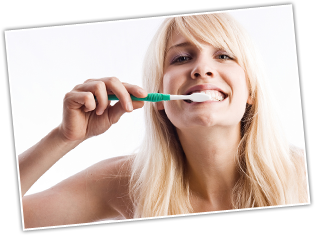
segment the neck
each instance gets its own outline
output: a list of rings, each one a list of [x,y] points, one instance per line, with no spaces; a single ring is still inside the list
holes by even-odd
[[[193,129],[181,130],[177,130],[179,138],[184,150],[188,165],[187,170],[191,194],[197,196],[198,198],[206,201],[213,206],[219,208],[231,203],[231,194],[234,186],[238,179],[237,162],[237,150],[240,140],[240,125],[230,127],[217,127],[209,129],[204,128],[200,130]]]

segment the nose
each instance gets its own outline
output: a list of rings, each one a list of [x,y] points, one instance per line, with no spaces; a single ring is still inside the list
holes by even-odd
[[[208,78],[213,77],[214,70],[211,66],[209,60],[208,63],[206,61],[202,61],[198,60],[200,61],[196,61],[196,64],[194,68],[192,69],[191,74],[191,78],[195,79],[200,78]]]

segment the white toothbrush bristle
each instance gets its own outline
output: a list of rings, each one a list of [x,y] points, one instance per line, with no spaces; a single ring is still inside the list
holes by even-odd
[[[203,102],[207,101],[211,99],[211,95],[204,93],[194,93],[192,94],[191,94],[189,99],[194,102]]]

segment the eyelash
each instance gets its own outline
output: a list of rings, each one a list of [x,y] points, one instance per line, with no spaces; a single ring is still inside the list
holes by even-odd
[[[179,59],[184,58],[189,58],[187,59],[191,60],[191,57],[187,55],[180,55],[176,57],[171,61],[171,64],[178,63],[183,63],[187,61],[188,60],[183,61],[179,61]]]
[[[171,64],[180,63],[178,64],[183,63],[188,62],[186,61],[193,59],[190,56],[186,55],[180,55],[176,57],[171,61]],[[234,58],[226,54],[220,54],[216,56],[218,59],[223,60],[234,60]],[[183,58],[188,58],[188,60],[180,61],[178,60]],[[223,57],[225,58],[222,58]]]
[[[218,59],[225,60],[233,60],[235,59],[230,56],[226,54],[220,54],[216,57],[219,57],[223,56],[226,58],[220,58]]]

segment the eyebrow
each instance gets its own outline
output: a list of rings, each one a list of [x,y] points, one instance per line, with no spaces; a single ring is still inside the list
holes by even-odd
[[[193,45],[189,42],[184,42],[182,43],[176,44],[167,49],[166,54],[172,49],[180,47],[190,46]]]

